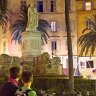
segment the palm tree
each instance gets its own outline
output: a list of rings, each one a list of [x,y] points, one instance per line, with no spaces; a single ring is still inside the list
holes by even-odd
[[[21,33],[25,31],[27,26],[28,17],[27,14],[28,8],[24,7],[25,8],[21,10],[20,15],[19,15],[17,20],[12,24],[10,28],[12,33],[12,42],[14,39],[17,43],[18,40],[18,43],[21,43],[21,39],[22,39]],[[45,20],[39,18],[39,20],[37,29],[39,32],[43,32],[42,33],[41,37],[43,45],[45,41],[46,44],[47,42],[47,38],[48,40],[49,36],[47,33],[47,28],[51,27],[50,26],[49,23]]]
[[[5,25],[7,24],[8,18],[6,14],[2,14],[2,12],[0,12],[0,25],[4,26]]]
[[[6,16],[7,6],[7,0],[1,0],[0,3],[0,25],[2,25],[2,26],[6,24],[8,19],[7,14]]]
[[[65,18],[66,22],[67,34],[67,41],[68,51],[68,55],[69,69],[69,91],[73,93],[74,91],[74,81],[73,68],[73,59],[72,46],[71,36],[70,23],[69,15],[70,5],[70,0],[65,0]]]
[[[89,52],[90,52],[90,58],[93,54],[94,56],[94,54],[96,47],[96,14],[94,14],[90,17],[92,18],[87,18],[86,16],[86,22],[90,23],[89,24],[87,28],[87,25],[86,28],[82,31],[82,35],[80,36],[78,40],[79,46],[81,46],[80,56],[85,55],[85,57],[88,53]],[[89,50],[90,50],[91,51],[89,51]],[[84,53],[85,53],[85,54],[84,55]]]

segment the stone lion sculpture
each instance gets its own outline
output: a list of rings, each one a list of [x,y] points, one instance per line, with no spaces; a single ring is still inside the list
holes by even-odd
[[[54,65],[60,64],[61,61],[59,57],[54,57],[51,59],[51,63]]]
[[[39,56],[35,58],[35,64],[45,64],[50,63],[50,55],[46,52],[43,53]]]

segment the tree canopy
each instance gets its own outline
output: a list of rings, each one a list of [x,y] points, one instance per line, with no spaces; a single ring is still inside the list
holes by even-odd
[[[8,20],[7,13],[6,15],[7,9],[7,0],[0,0],[0,25],[2,26],[6,24]]]
[[[88,22],[88,26],[86,26],[86,28],[82,31],[82,35],[80,36],[78,40],[79,46],[81,46],[80,56],[85,55],[86,56],[89,52],[91,57],[92,56],[93,56],[96,49],[96,14],[94,14],[90,17],[86,17],[86,22]],[[84,55],[84,53],[85,53],[85,54]]]

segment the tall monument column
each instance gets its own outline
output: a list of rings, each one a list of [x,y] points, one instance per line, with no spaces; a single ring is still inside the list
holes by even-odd
[[[33,58],[41,54],[41,32],[40,32],[36,29],[38,26],[38,14],[34,3],[31,3],[29,6],[28,10],[28,14],[26,15],[28,15],[28,19],[26,31],[24,32],[22,32],[22,57],[24,61],[33,61]]]

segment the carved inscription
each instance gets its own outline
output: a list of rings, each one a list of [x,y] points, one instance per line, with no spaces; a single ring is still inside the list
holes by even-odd
[[[39,40],[34,39],[34,40],[31,41],[31,48],[34,49],[38,49],[39,47]]]

